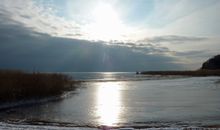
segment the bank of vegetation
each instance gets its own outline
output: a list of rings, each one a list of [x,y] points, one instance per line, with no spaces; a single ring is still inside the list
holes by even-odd
[[[27,99],[31,99],[35,98],[35,99],[59,95],[63,93],[68,90],[76,88],[75,87],[75,83],[70,76],[61,74],[53,73],[38,73],[34,72],[32,73],[28,73],[20,71],[2,70],[0,70],[0,102],[10,101],[14,101]]]

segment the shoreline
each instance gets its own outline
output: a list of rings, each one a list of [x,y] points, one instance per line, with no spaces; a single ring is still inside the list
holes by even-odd
[[[17,129],[32,129],[53,130],[61,130],[59,129],[68,130],[77,130],[81,129],[88,130],[97,130],[104,129],[113,130],[117,130],[123,128],[129,128],[141,130],[220,130],[220,124],[206,125],[197,126],[193,125],[185,126],[165,125],[149,125],[126,125],[114,126],[96,125],[88,124],[83,125],[71,123],[49,122],[45,121],[23,122],[8,122],[0,121],[0,129],[4,129],[13,128],[16,130]]]
[[[66,98],[67,98],[73,94],[77,93],[74,91],[67,91],[61,95],[51,96],[40,98],[28,99],[24,99],[16,101],[12,101],[4,102],[0,104],[0,112],[4,111],[9,112],[11,111],[9,110],[20,107],[25,107],[33,105],[37,105],[46,103],[51,102],[62,100]]]

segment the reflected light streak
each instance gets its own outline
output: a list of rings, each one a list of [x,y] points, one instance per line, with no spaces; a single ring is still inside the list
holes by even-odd
[[[96,113],[99,118],[99,122],[103,125],[112,126],[117,123],[118,123],[121,111],[121,98],[120,87],[121,87],[119,83],[117,82],[103,82],[105,83],[101,83],[99,87],[98,85],[97,96],[97,109]]]

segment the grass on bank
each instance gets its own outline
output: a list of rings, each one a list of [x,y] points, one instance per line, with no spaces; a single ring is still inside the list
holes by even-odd
[[[53,73],[54,74],[42,73],[27,73],[19,71],[1,70],[0,71],[0,102],[9,101],[15,101],[23,99],[41,98],[51,96],[59,95],[63,93],[65,91],[69,89],[73,89],[74,87],[74,81],[72,81],[72,78],[66,75]]]

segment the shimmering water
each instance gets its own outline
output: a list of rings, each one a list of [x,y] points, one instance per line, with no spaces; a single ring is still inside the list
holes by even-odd
[[[0,113],[1,120],[14,120],[24,122],[52,123],[65,124],[80,126],[98,126],[102,125],[115,126],[139,126],[162,127],[178,127],[193,126],[216,125],[220,125],[220,88],[219,77],[181,77],[139,76],[134,73],[77,73],[73,73],[76,79],[90,81],[88,82],[83,82],[77,90],[62,100],[39,104],[14,108]]]

